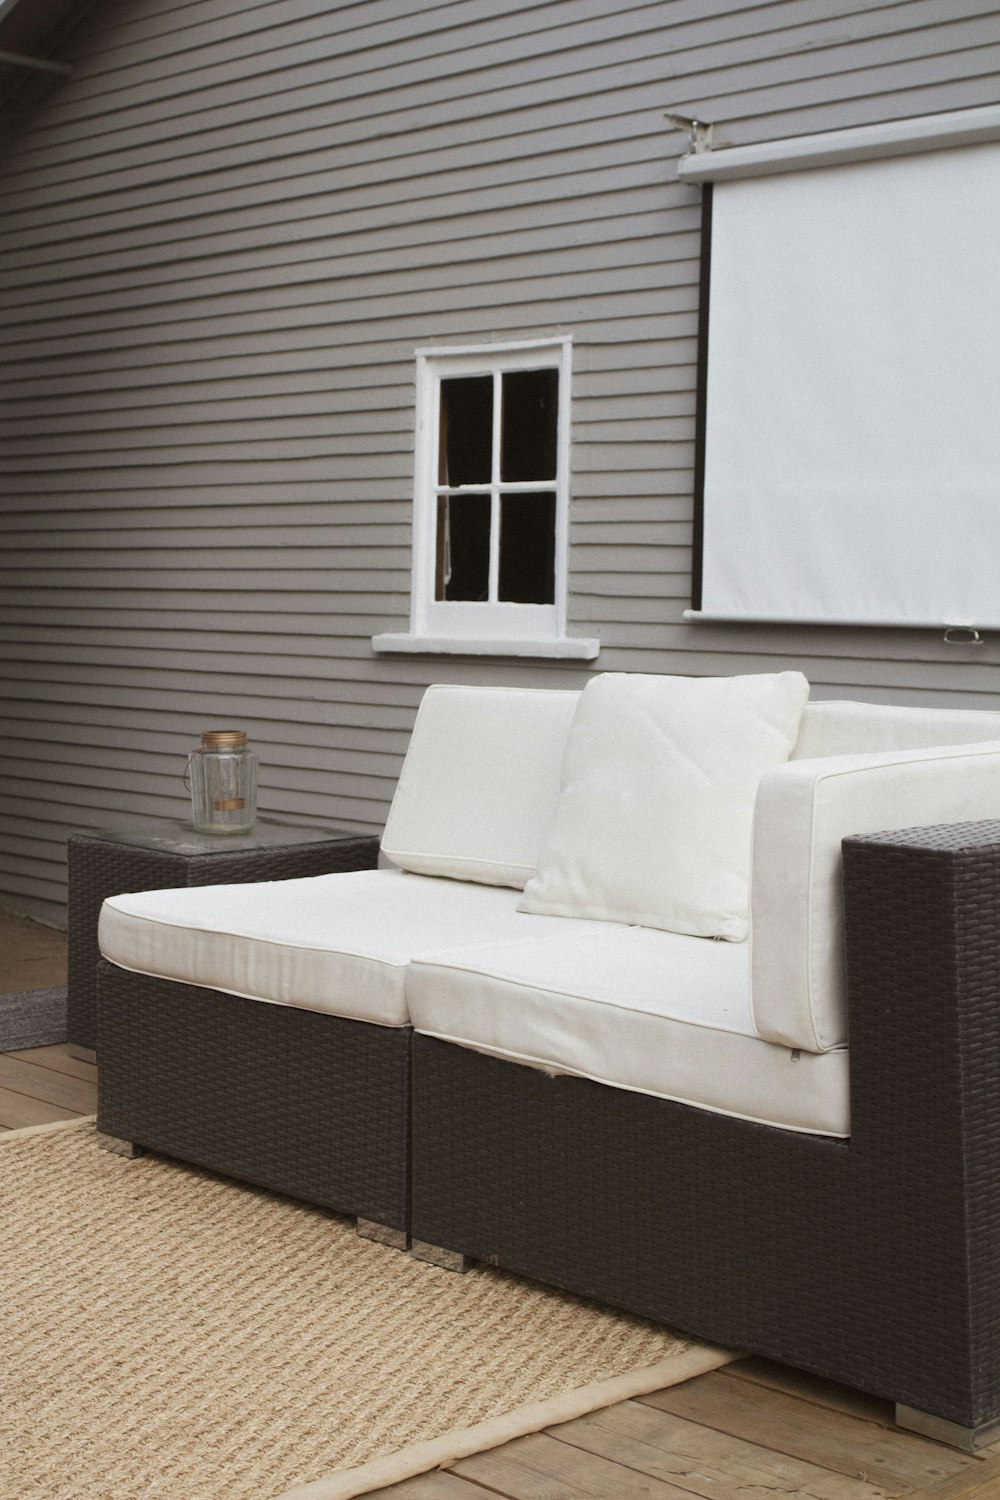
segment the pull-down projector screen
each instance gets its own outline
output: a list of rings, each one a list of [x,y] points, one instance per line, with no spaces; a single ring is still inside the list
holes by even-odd
[[[714,182],[712,191],[707,360],[704,394],[701,592],[691,618],[858,624],[1000,626],[1000,141],[901,155]]]

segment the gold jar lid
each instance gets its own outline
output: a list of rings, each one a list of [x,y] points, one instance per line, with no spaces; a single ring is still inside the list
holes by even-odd
[[[238,748],[244,747],[247,742],[247,733],[242,730],[211,730],[202,732],[201,742],[203,749]]]

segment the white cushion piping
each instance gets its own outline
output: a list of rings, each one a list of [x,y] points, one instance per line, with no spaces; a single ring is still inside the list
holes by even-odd
[[[678,1094],[662,1094],[613,1080],[606,1079],[527,1054],[498,1049],[477,1048],[466,1039],[438,1032],[416,1028],[421,1034],[442,1041],[456,1044],[466,1050],[482,1051],[486,1055],[500,1057],[535,1068],[551,1076],[569,1076],[578,1077],[614,1089],[672,1101],[697,1109],[778,1129],[784,1129],[800,1134],[830,1136],[830,1131],[807,1126],[779,1126],[763,1117],[740,1113],[700,1101],[695,1101]],[[775,1044],[761,1042],[768,1047]],[[847,1049],[830,1049],[840,1052]]]
[[[568,997],[590,1005],[598,1005],[608,1010],[648,1016],[655,1020],[669,1020],[671,1025],[683,1025],[696,1030],[713,1031],[732,1035],[748,1037],[748,1033],[742,1029],[677,1017],[639,1005],[625,1005],[620,1002],[567,989],[555,989],[550,985],[541,985],[508,976],[476,964],[462,963],[458,953],[454,962],[448,954],[414,955],[411,962],[426,968],[446,968],[460,972],[468,972],[489,980],[496,980],[511,988],[525,991],[529,993]],[[499,952],[506,945],[496,945]],[[797,1049],[783,1048],[788,1052]],[[510,947],[522,945],[511,943]]]

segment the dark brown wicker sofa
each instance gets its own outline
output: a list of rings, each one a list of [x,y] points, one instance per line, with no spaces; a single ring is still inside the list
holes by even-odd
[[[900,1423],[962,1447],[995,1438],[1000,1409],[1000,822],[980,822],[846,841],[845,858],[852,1134],[845,1139],[795,1133],[571,1077],[555,1077],[417,1033],[413,1053],[413,1237],[892,1399]]]
[[[897,1402],[899,1421],[965,1446],[986,1440],[1000,1406],[1000,840],[999,715],[813,702],[755,792],[748,941],[732,926],[726,942],[610,918],[585,903],[582,916],[556,914],[544,874],[578,768],[579,694],[436,687],[425,696],[382,846],[398,869],[304,881],[291,906],[318,907],[333,967],[305,972],[297,955],[318,931],[275,916],[278,894],[261,886],[240,919],[213,890],[117,898],[105,923],[100,1006],[100,1128],[110,1134],[377,1221],[424,1253],[474,1257],[879,1394]],[[376,970],[390,969],[406,1013],[357,1001]],[[367,902],[373,915],[359,964],[357,914]],[[643,835],[655,849],[671,842],[655,821]],[[643,766],[625,735],[625,766]],[[616,839],[617,813],[597,845]],[[276,951],[255,970],[261,944]]]

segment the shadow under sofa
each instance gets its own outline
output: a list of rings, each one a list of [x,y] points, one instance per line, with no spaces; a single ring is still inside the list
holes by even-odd
[[[183,978],[101,963],[99,1128],[110,1135],[358,1216],[366,1230],[402,1245],[408,1235],[889,1397],[904,1422],[966,1446],[985,1439],[1000,1411],[1000,1314],[995,1131],[1000,827],[983,825],[882,836],[878,800],[844,850],[845,915],[824,908],[828,943],[846,942],[851,1048],[824,1039],[834,1098],[842,1075],[850,1108],[838,1133],[734,1117],[709,1100],[685,1102],[577,1075],[558,1057],[528,1065],[491,1052],[489,1038],[442,1039],[417,1000],[433,990],[436,964],[457,970],[483,947],[483,920],[493,924],[486,947],[519,947],[518,924],[559,943],[567,918],[522,917],[515,908],[558,794],[561,754],[578,694],[466,688],[429,690],[424,699],[382,846],[405,871],[365,872],[370,906],[386,898],[386,931],[394,921],[391,890],[477,905],[394,953],[407,1003],[389,1025],[352,1013],[342,993],[333,1012],[311,1009],[309,996],[230,994],[240,983],[209,983],[224,957]],[[943,822],[1000,812],[988,783],[1000,764],[998,715],[809,704],[792,760],[830,767],[842,755],[862,782],[936,772],[931,797],[902,788]],[[801,765],[757,813],[762,828],[781,821],[789,782],[813,783]],[[753,956],[754,975],[765,987],[780,980],[782,960],[763,942]],[[761,932],[784,896],[760,881]],[[828,842],[852,807],[850,796],[822,830]],[[599,943],[601,923],[577,922],[573,932]],[[839,858],[816,885],[840,884]],[[830,899],[826,887],[810,894],[817,911]],[[797,920],[824,926],[808,905]]]

